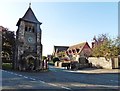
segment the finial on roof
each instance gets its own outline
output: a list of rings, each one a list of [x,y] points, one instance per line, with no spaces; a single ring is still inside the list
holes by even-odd
[[[30,1],[29,6],[31,9],[31,3]]]

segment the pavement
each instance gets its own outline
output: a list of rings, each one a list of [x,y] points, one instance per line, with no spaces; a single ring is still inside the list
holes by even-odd
[[[87,68],[76,70],[68,70],[64,67],[59,68],[61,67],[49,66],[49,68],[51,68],[62,69],[64,71],[69,72],[82,73],[120,73],[120,69],[106,69],[92,68]]]
[[[72,70],[68,72],[72,72],[83,73],[120,73],[120,69],[99,69],[91,68],[87,68],[85,69],[73,71]],[[66,71],[67,71],[67,70],[66,69]]]

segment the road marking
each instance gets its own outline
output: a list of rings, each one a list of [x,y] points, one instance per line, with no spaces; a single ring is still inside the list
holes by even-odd
[[[68,90],[70,90],[72,89],[64,86],[62,86],[60,87]]]
[[[28,79],[29,78],[30,80],[34,80],[35,82],[36,79],[30,77],[30,79],[29,77],[14,73],[12,72],[2,70],[5,72],[16,75],[16,76],[20,76],[25,78]],[[58,85],[50,83],[47,83],[43,81],[40,80],[38,81],[44,84],[46,83],[47,84],[53,86],[58,86]],[[72,89],[67,87],[61,86],[61,88],[69,90],[70,90]],[[56,70],[53,71],[56,72]]]
[[[4,70],[3,70],[1,71],[8,72]]]
[[[119,81],[114,81],[117,82]]]
[[[7,71],[6,71],[8,73],[12,73]]]
[[[28,79],[35,80],[37,79],[31,78]]]
[[[95,85],[93,86],[99,87],[103,87],[114,88],[118,88],[120,86],[116,86],[106,85]]]
[[[39,82],[44,83],[46,82],[40,80]]]
[[[11,71],[10,74],[13,74]]]
[[[112,81],[114,80],[109,80]]]
[[[28,78],[29,77],[23,76],[24,78]]]
[[[49,85],[54,86],[58,86],[56,84],[48,83]]]
[[[119,81],[109,80],[113,82],[117,82]]]
[[[23,75],[19,75],[17,76],[21,76]]]
[[[18,76],[18,74],[15,73],[13,74]]]

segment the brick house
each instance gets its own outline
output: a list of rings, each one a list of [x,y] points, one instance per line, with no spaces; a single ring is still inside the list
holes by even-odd
[[[80,43],[75,45],[70,46],[67,50],[68,51],[66,51],[69,56],[71,55],[72,57],[76,57],[77,55],[82,56],[89,57],[91,55],[91,51],[92,51],[88,43],[89,42],[82,42],[84,43]]]
[[[77,55],[82,56],[86,56],[87,57],[91,55],[91,51],[92,51],[88,43],[89,42],[82,42],[84,43],[75,44],[77,45],[67,46],[54,46],[53,56],[59,57],[58,56],[60,55],[57,55],[61,52],[64,52],[64,54],[70,57],[76,57]]]

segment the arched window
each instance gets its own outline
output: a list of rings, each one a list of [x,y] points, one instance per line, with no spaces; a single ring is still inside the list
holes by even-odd
[[[29,32],[32,32],[31,26],[29,29]]]
[[[25,26],[25,31],[27,31],[27,26]]]
[[[35,30],[34,27],[33,27],[32,31],[34,34]]]

